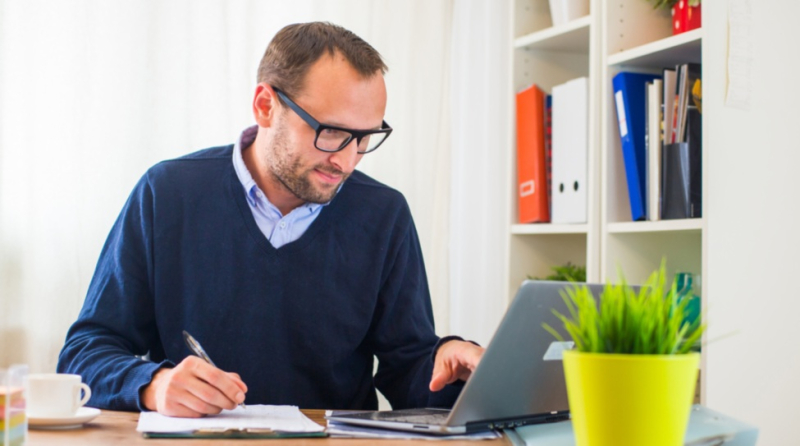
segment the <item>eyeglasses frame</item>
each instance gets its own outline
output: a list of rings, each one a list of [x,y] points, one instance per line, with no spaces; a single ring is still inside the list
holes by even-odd
[[[365,130],[359,130],[325,124],[318,121],[287,96],[284,92],[273,86],[272,88],[277,94],[280,100],[287,105],[316,132],[314,143],[315,148],[326,153],[334,153],[343,150],[355,137],[357,146],[365,136],[384,133],[386,136],[380,143],[371,149],[366,151],[357,150],[357,154],[364,154],[373,152],[388,139],[393,130],[384,119],[381,129]],[[322,149],[317,144],[320,133],[327,129],[331,129],[349,133],[350,137],[343,142],[340,147],[334,150]]]

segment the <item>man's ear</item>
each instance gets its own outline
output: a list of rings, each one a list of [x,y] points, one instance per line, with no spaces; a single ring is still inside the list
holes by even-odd
[[[262,82],[257,85],[253,101],[253,110],[255,121],[259,127],[270,127],[277,113],[278,99],[275,90],[269,85]]]

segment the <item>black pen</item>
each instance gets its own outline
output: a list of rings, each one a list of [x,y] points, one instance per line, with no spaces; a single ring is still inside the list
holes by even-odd
[[[188,332],[184,330],[183,335],[185,343],[192,352],[211,365],[217,367],[201,346]],[[244,409],[247,408],[243,402],[238,405]]]

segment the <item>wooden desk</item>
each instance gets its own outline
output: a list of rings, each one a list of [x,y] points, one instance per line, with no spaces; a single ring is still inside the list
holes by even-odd
[[[356,444],[364,446],[377,443],[383,446],[406,446],[419,445],[432,446],[431,442],[424,440],[395,440],[312,438],[290,439],[232,440],[206,440],[158,439],[145,439],[136,430],[139,414],[132,412],[102,411],[102,414],[80,429],[68,430],[39,430],[29,429],[28,446],[112,446],[116,445],[171,446],[181,445],[190,446],[218,446],[224,443],[236,446],[263,445],[274,445],[315,446]],[[448,441],[440,444],[448,446],[487,446],[512,445],[505,435],[502,439],[486,441]],[[308,417],[321,425],[325,425],[324,410],[302,410]]]

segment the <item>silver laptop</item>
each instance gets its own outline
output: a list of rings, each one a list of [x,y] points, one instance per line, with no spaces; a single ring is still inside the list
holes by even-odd
[[[464,387],[452,409],[415,409],[388,411],[373,411],[349,413],[334,413],[325,418],[337,422],[367,426],[435,434],[456,434],[515,427],[530,424],[565,420],[569,418],[567,394],[560,352],[570,348],[572,343],[560,343],[541,327],[546,322],[566,336],[561,323],[552,313],[552,309],[568,314],[560,293],[569,283],[563,282],[527,281],[522,284],[486,350],[478,366]],[[590,285],[595,296],[600,296],[602,285]]]

